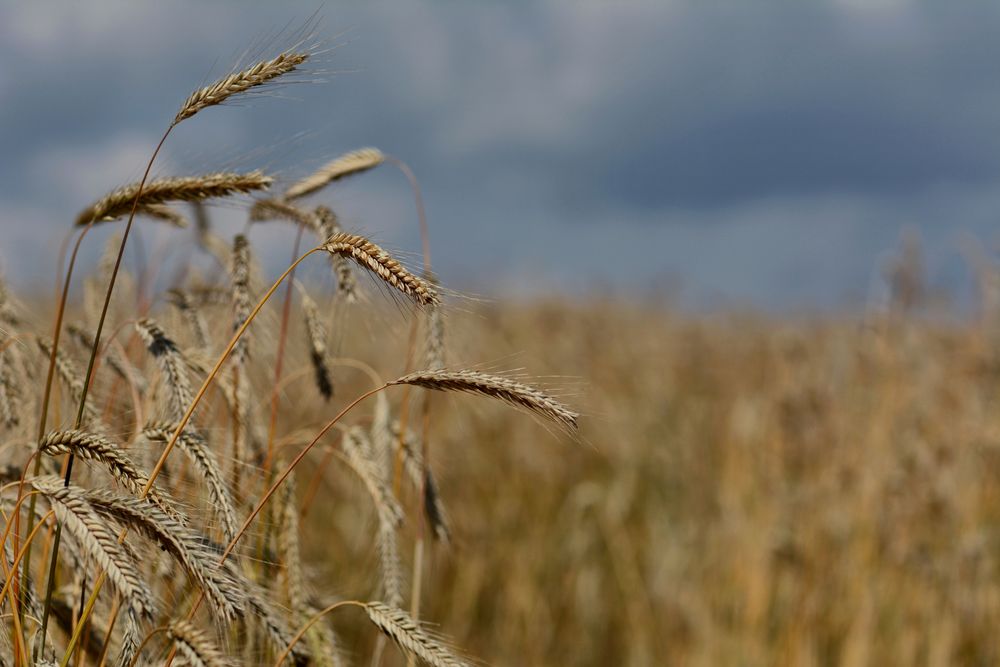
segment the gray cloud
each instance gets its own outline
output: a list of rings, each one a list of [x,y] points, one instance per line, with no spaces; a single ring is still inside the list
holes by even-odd
[[[342,151],[371,143],[406,159],[421,177],[431,217],[437,268],[458,289],[579,289],[607,285],[636,291],[676,277],[693,303],[745,300],[768,306],[813,307],[864,299],[878,258],[908,223],[923,230],[940,281],[955,281],[956,239],[963,230],[988,238],[993,232],[1000,182],[1000,82],[993,73],[1000,54],[1000,8],[926,2],[704,3],[650,2],[548,2],[502,5],[414,2],[323,8],[323,32],[335,47],[323,59],[320,85],[291,86],[274,92],[294,100],[254,100],[244,108],[213,110],[178,128],[159,167],[162,173],[262,164],[290,179]],[[59,234],[85,200],[141,174],[145,153],[190,89],[227,70],[250,40],[310,16],[313,4],[262,5],[185,0],[173,3],[36,3],[0,6],[0,143],[0,219],[6,241],[0,252],[8,273],[25,280],[52,258],[47,235]],[[403,251],[418,248],[412,205],[402,176],[385,170],[343,185],[327,196],[347,219]],[[7,229],[18,227],[16,253]],[[628,257],[608,258],[623,247]]]

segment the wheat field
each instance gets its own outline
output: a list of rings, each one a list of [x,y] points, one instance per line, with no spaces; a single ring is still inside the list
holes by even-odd
[[[153,145],[143,179],[100,194],[67,224],[52,297],[45,286],[22,296],[0,283],[0,507],[3,517],[0,665],[344,665],[348,664],[705,665],[993,664],[1000,662],[998,524],[1000,333],[993,268],[982,267],[982,304],[977,318],[924,317],[919,266],[912,243],[888,280],[893,300],[876,313],[795,319],[743,313],[691,314],[639,299],[481,300],[441,285],[432,270],[432,225],[425,220],[414,175],[402,160],[372,147],[349,151],[297,179],[282,179],[257,170],[149,177],[160,148]],[[414,185],[423,247],[415,262],[342,225],[325,195],[329,186],[376,169],[401,169]],[[306,40],[192,92],[164,131],[162,147],[175,127],[307,69],[315,48]],[[134,226],[155,228],[184,258],[178,266],[122,265]],[[253,237],[263,224],[282,228],[294,260],[279,275],[265,275]],[[209,204],[222,200],[245,212],[246,226],[232,238],[218,235]],[[103,234],[106,249],[96,267],[77,262],[77,250]]]

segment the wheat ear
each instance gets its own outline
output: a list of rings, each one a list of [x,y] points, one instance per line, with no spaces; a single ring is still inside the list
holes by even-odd
[[[316,172],[290,186],[284,194],[287,199],[295,199],[313,193],[330,183],[348,176],[366,171],[374,168],[385,162],[385,156],[377,148],[365,148],[353,151],[338,157],[319,168]]]
[[[320,234],[320,225],[315,216],[309,212],[294,205],[287,201],[279,199],[263,199],[255,202],[249,211],[249,221],[254,222],[261,222],[276,219],[281,219],[305,226],[316,234]]]
[[[184,103],[174,119],[174,125],[208,107],[221,104],[231,97],[255,88],[294,70],[309,58],[309,53],[286,51],[269,60],[262,61],[244,70],[234,72],[214,83],[194,91]]]
[[[193,395],[183,356],[174,341],[167,336],[152,318],[144,318],[135,323],[136,329],[163,373],[168,391],[168,411],[170,418],[176,420],[180,419],[187,407],[193,401]]]
[[[216,647],[207,634],[199,630],[188,621],[180,620],[170,623],[167,629],[167,635],[178,652],[191,667],[229,667],[230,663],[224,654]]]
[[[144,616],[151,616],[155,605],[147,588],[133,561],[119,542],[117,536],[108,524],[85,499],[83,490],[73,485],[64,486],[63,480],[55,477],[32,478],[32,484],[49,502],[65,532],[71,536],[85,553],[105,571],[120,593],[137,612]]]
[[[364,237],[341,232],[329,237],[322,247],[329,253],[350,258],[379,277],[385,282],[422,305],[437,304],[439,298],[434,288],[421,278],[413,274],[381,248]]]
[[[404,651],[417,657],[427,664],[436,667],[467,667],[469,663],[457,657],[442,643],[436,640],[415,622],[410,616],[400,609],[378,602],[369,602],[364,605],[366,613],[373,624],[378,628]]]
[[[129,214],[138,195],[140,208],[172,201],[195,201],[248,193],[268,188],[272,182],[271,178],[256,170],[246,173],[217,172],[198,176],[161,178],[148,181],[140,190],[139,183],[134,183],[118,188],[80,212],[76,220],[76,226],[88,225],[91,221],[111,221]]]
[[[198,470],[208,487],[213,512],[220,518],[227,543],[235,537],[239,524],[230,492],[224,480],[222,472],[214,456],[209,450],[203,438],[190,430],[185,430],[180,434],[176,446],[185,454]],[[147,424],[143,431],[143,436],[151,441],[166,442],[176,429],[176,424],[169,422]]]
[[[218,617],[227,623],[242,614],[244,601],[239,584],[228,579],[224,570],[218,567],[216,553],[204,546],[202,537],[184,526],[158,508],[140,499],[100,490],[85,491],[84,497],[97,512],[113,519],[123,526],[134,530],[150,539],[170,554],[205,592]]]
[[[411,385],[441,391],[457,391],[474,393],[495,398],[512,405],[526,409],[533,413],[551,420],[565,427],[575,429],[579,415],[561,403],[534,387],[500,376],[490,375],[469,370],[448,371],[444,370],[429,370],[412,373],[393,381],[389,385]]]
[[[331,262],[337,282],[338,294],[345,303],[354,303],[357,299],[357,282],[348,260],[340,254],[332,254]],[[319,226],[321,241],[325,241],[341,231],[338,219],[335,213],[328,207],[321,205],[314,208],[314,213]]]

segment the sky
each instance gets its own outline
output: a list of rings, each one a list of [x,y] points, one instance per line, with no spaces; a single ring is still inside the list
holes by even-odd
[[[1000,5],[881,0],[719,2],[546,0],[530,3],[391,2],[325,3],[218,0],[39,2],[0,4],[0,271],[22,287],[53,275],[58,247],[79,209],[118,185],[138,179],[161,133],[190,91],[228,73],[246,50],[267,58],[289,44],[288,32],[319,14],[315,34],[324,49],[300,81],[232,106],[209,109],[177,127],[153,171],[159,176],[262,167],[285,185],[345,151],[372,145],[407,162],[420,179],[429,216],[434,265],[443,282],[454,290],[490,296],[607,293],[669,299],[698,307],[732,306],[811,311],[866,305],[904,229],[915,230],[922,240],[930,283],[945,291],[970,290],[970,255],[997,249],[1000,227]],[[387,166],[329,188],[315,199],[336,209],[346,227],[365,233],[419,265],[418,221],[403,174]],[[291,257],[289,228],[267,224],[251,234],[272,272]],[[232,234],[242,225],[245,209],[231,204],[212,211],[221,233]],[[84,259],[95,262],[101,243],[95,238]]]

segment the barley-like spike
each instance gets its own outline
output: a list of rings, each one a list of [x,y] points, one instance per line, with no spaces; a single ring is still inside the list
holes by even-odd
[[[133,183],[114,190],[81,212],[76,219],[76,226],[88,225],[91,221],[111,221],[129,214],[138,194],[140,209],[172,201],[195,201],[247,193],[267,189],[274,180],[259,171],[252,171],[247,173],[216,172],[198,176],[161,178],[148,181],[139,193],[139,183]]]
[[[327,354],[326,343],[327,333],[316,304],[304,288],[300,287],[300,293],[307,337],[310,350],[310,357],[318,390],[325,400],[329,401],[333,396],[334,390],[327,361]]]
[[[233,328],[234,332],[239,329],[249,316],[253,306],[250,294],[250,247],[246,236],[240,234],[234,237],[231,267],[231,277],[233,312]],[[247,334],[240,338],[232,354],[238,366],[244,364],[248,355]]]
[[[262,61],[242,71],[234,72],[214,83],[193,92],[179,110],[173,122],[176,124],[208,107],[221,104],[231,97],[262,85],[295,69],[309,58],[309,53],[286,51],[269,60]]]
[[[117,663],[118,667],[132,667],[142,639],[142,631],[139,618],[139,614],[134,607],[130,606],[126,609],[124,629],[122,636],[118,659]]]
[[[403,520],[403,513],[384,477],[378,469],[376,463],[365,453],[371,450],[371,445],[367,441],[366,433],[358,427],[354,426],[348,429],[342,440],[342,446],[348,463],[365,485],[375,504],[379,519],[394,527],[398,526]]]
[[[436,667],[465,667],[470,664],[456,656],[442,643],[431,636],[405,612],[381,602],[368,602],[363,606],[371,622],[403,650],[419,658],[427,664]]]
[[[448,371],[444,370],[428,370],[412,373],[391,382],[390,385],[411,385],[441,391],[457,391],[475,393],[499,399],[509,404],[526,409],[533,413],[551,420],[567,428],[576,428],[579,415],[561,403],[534,387],[500,376],[491,375],[469,370]]]
[[[375,168],[384,162],[385,156],[376,148],[364,148],[350,152],[338,157],[319,168],[316,172],[290,186],[285,193],[285,198],[292,200],[313,193],[330,183],[348,176],[366,171]]]
[[[176,227],[183,229],[188,227],[188,221],[182,214],[162,204],[150,204],[137,209],[137,214],[163,221]]]
[[[350,258],[379,277],[388,284],[422,305],[437,304],[439,298],[434,288],[421,278],[413,274],[381,248],[364,237],[340,232],[330,237],[322,247],[328,252]]]
[[[8,349],[2,349],[0,353],[0,424],[9,429],[15,428],[19,423],[19,415],[20,395],[18,384],[13,376],[14,369],[13,356]]]
[[[39,444],[39,452],[53,456],[62,454],[73,453],[81,459],[98,462],[106,468],[113,478],[132,494],[140,496],[148,481],[148,476],[128,457],[123,449],[106,437],[78,430],[59,430],[48,433]],[[179,519],[179,515],[170,502],[155,486],[151,486],[145,500],[158,507],[169,515]]]
[[[136,322],[135,328],[162,371],[168,391],[168,412],[171,419],[179,420],[193,400],[193,395],[190,382],[182,355],[174,341],[167,336],[154,320],[145,317]]]
[[[200,472],[208,487],[213,512],[220,518],[224,536],[228,542],[235,537],[239,524],[237,520],[234,503],[218,463],[201,436],[187,427],[180,435],[176,445],[189,459]],[[165,422],[148,424],[143,431],[143,436],[149,440],[159,442],[167,442],[176,429],[176,424]]]
[[[385,392],[379,392],[374,396],[375,403],[373,411],[370,432],[370,439],[366,441],[370,446],[370,457],[383,480],[390,478],[392,473],[394,448],[393,444],[392,423],[390,404]]]
[[[83,389],[83,377],[75,365],[61,349],[56,352],[55,367],[61,381],[69,390],[74,401],[79,402]],[[99,416],[91,403],[86,403],[84,414],[91,425],[96,426],[100,424]],[[35,339],[39,348],[47,358],[51,356],[51,342],[41,338]]]
[[[117,535],[108,524],[85,499],[84,491],[75,485],[65,486],[60,478],[46,477],[32,478],[32,485],[46,497],[65,533],[71,536],[92,560],[106,572],[109,579],[128,602],[141,616],[151,616],[154,608],[154,603],[147,588],[132,559],[118,541]]]
[[[316,234],[320,234],[320,224],[315,215],[282,199],[263,199],[255,202],[249,213],[249,220],[253,222],[261,222],[276,219],[281,219],[305,226]]]
[[[450,542],[451,532],[446,512],[432,470],[423,459],[421,451],[421,444],[417,435],[408,430],[405,434],[401,434],[399,422],[394,422],[392,431],[394,439],[399,441],[403,457],[404,468],[412,484],[419,490],[422,486],[424,490],[424,511],[437,539],[444,543]]]
[[[167,634],[180,656],[192,667],[228,667],[230,663],[224,654],[216,647],[207,634],[199,630],[189,622],[184,620],[177,620],[170,623],[167,629]]]
[[[187,291],[175,288],[167,291],[167,301],[179,310],[190,328],[196,347],[203,350],[209,348],[209,340],[207,326],[201,312]]]
[[[144,390],[146,386],[145,378],[142,377],[123,355],[119,353],[117,347],[111,346],[103,359],[117,375],[128,382],[133,382],[140,391]],[[94,347],[94,339],[82,325],[69,324],[67,330],[85,350]]]
[[[357,301],[357,282],[348,259],[341,254],[331,254],[331,262],[337,282],[338,294],[345,303],[353,303]],[[321,241],[325,241],[341,231],[338,219],[335,213],[328,207],[321,205],[314,208],[314,214],[319,224]]]
[[[382,591],[385,601],[391,606],[400,608],[403,604],[403,574],[399,556],[397,538],[395,527],[380,515],[376,541],[376,550],[378,555],[382,584]]]
[[[85,492],[85,498],[97,512],[110,517],[122,525],[133,529],[149,538],[170,554],[202,589],[215,610],[217,617],[228,622],[241,615],[243,611],[243,598],[233,593],[238,590],[236,583],[227,580],[222,569],[218,567],[215,552],[205,548],[200,535],[188,529],[158,508],[139,499],[102,490],[94,490]]]

